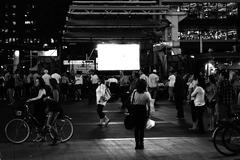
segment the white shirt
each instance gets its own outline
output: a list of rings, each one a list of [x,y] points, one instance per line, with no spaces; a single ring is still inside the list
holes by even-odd
[[[102,84],[98,86],[96,90],[96,103],[99,104],[104,105],[105,106],[107,102],[106,101],[102,101],[101,98],[103,95],[104,97],[106,86],[103,84]]]
[[[194,97],[194,105],[197,106],[204,106],[205,104],[205,98],[204,100],[205,96],[205,92],[203,88],[198,86],[197,86],[191,95],[191,97]]]
[[[75,78],[75,83],[76,85],[83,84],[83,80],[82,75],[78,76],[80,75],[76,75]]]
[[[55,73],[51,75],[51,78],[57,79],[56,80],[59,85],[61,77],[58,73]]]
[[[97,84],[98,82],[98,77],[95,73],[95,75],[91,75],[91,80],[92,84]]]
[[[50,85],[50,82],[49,81],[51,77],[49,74],[44,74],[42,77],[46,85]]]
[[[154,73],[151,73],[149,76],[149,86],[150,88],[154,88],[158,86],[159,76]]]
[[[174,87],[175,82],[176,78],[175,75],[170,75],[168,79],[169,81],[169,87]]]
[[[110,83],[118,83],[118,80],[115,78],[109,78],[107,81]]]

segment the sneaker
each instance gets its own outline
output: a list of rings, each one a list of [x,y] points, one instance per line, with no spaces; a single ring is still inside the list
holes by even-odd
[[[108,119],[105,123],[105,127],[107,127],[110,121],[110,119]]]
[[[189,130],[194,131],[198,128],[191,127],[193,128],[189,128]]]

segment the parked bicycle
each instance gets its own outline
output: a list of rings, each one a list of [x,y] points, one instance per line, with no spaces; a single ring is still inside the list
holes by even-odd
[[[238,114],[234,114],[231,120],[227,121],[220,121],[217,126],[212,135],[213,142],[214,146],[218,152],[226,156],[231,156],[240,153],[240,115]]]
[[[39,123],[37,119],[30,113],[28,104],[25,104],[22,110],[17,110],[16,113],[16,118],[13,119],[8,122],[5,127],[5,134],[8,140],[13,143],[18,144],[25,142],[29,137],[31,137],[35,136],[40,133],[40,134],[44,136],[45,140],[50,139],[54,139],[56,135],[57,137],[58,135],[58,140],[60,140],[60,142],[65,142],[69,140],[72,137],[73,133],[73,125],[71,121],[71,118],[65,115],[61,118],[55,118],[50,125],[51,126],[44,126],[43,128],[39,128]]]

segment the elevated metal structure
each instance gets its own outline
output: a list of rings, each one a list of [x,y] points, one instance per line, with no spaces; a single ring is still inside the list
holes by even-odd
[[[133,41],[135,40],[139,41],[141,40],[150,39],[155,36],[154,33],[164,28],[169,25],[168,21],[162,19],[158,17],[160,17],[168,12],[169,6],[161,6],[158,0],[137,0],[139,1],[131,0],[111,0],[113,1],[106,0],[86,1],[74,0],[69,8],[67,22],[65,26],[66,30],[63,37],[63,41],[68,42],[96,41],[119,40]]]

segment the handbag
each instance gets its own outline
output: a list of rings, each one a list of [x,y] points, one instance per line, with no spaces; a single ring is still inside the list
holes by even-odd
[[[155,121],[150,119],[150,118],[147,120],[146,127],[144,128],[149,129],[150,129],[154,127],[155,125]]]
[[[111,93],[109,89],[109,88],[106,87],[104,95],[104,100],[107,101],[111,98]]]
[[[131,112],[129,109],[129,114],[125,116],[124,120],[124,124],[125,128],[129,130],[134,128],[135,126],[135,122],[134,117],[131,109]],[[130,103],[131,107],[133,103],[133,99],[136,91],[134,91],[132,99]]]

